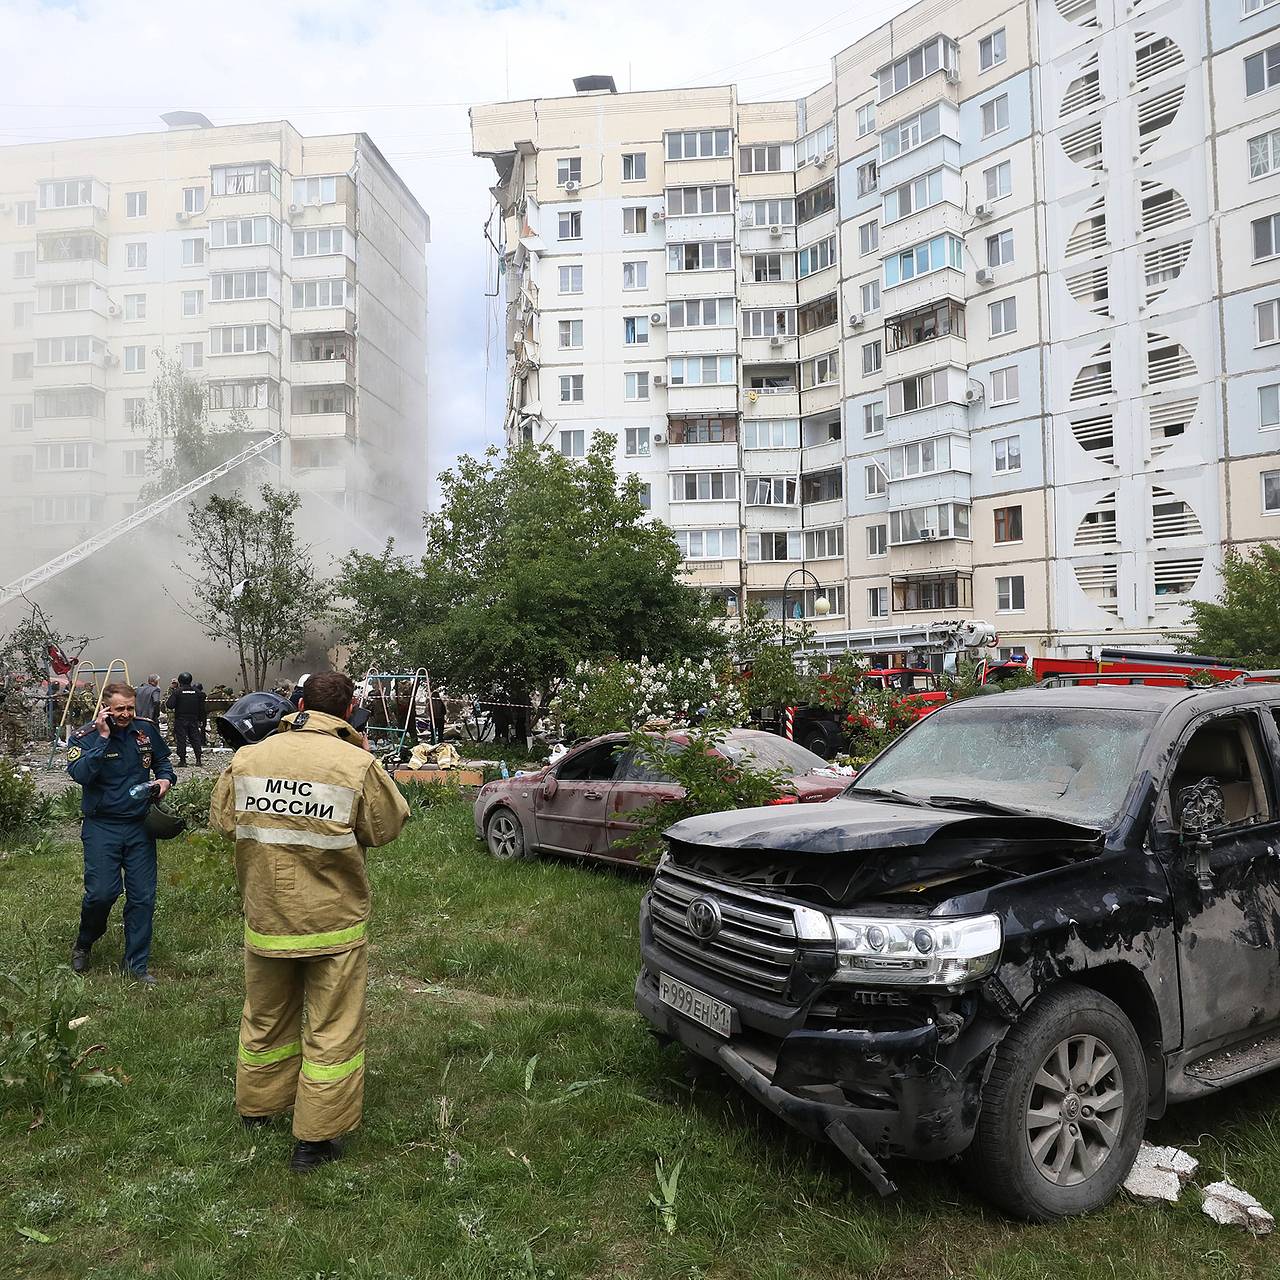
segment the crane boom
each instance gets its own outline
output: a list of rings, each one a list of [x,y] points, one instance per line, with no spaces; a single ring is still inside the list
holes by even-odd
[[[285,438],[282,430],[255,444],[161,498],[145,506],[0,589],[0,608],[29,591],[38,587],[125,534],[139,527],[243,464],[264,453]]]

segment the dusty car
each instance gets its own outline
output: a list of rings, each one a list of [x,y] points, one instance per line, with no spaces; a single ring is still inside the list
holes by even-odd
[[[1097,683],[1092,687],[1038,688],[948,704],[917,723],[867,766],[843,796],[819,808],[752,809],[688,819],[674,826],[642,909],[637,1007],[657,1033],[718,1064],[758,1101],[813,1139],[830,1141],[884,1193],[893,1189],[884,1159],[970,1157],[974,1189],[1016,1216],[1040,1221],[1097,1209],[1112,1196],[1131,1166],[1147,1121],[1174,1103],[1220,1090],[1280,1063],[1280,684],[1223,684],[1199,689]]]
[[[572,749],[552,765],[531,773],[487,783],[477,795],[474,810],[476,830],[495,858],[510,859],[548,852],[627,862],[634,861],[639,851],[625,842],[637,825],[630,814],[659,799],[682,795],[679,785],[655,772],[652,766],[631,749],[626,734],[612,734],[590,740]],[[849,780],[832,772],[827,762],[796,744],[760,731],[736,729],[727,732],[718,749],[722,754],[764,768],[789,772],[788,797],[803,803],[828,800],[842,791]],[[677,744],[687,741],[684,734],[673,732],[667,736]]]

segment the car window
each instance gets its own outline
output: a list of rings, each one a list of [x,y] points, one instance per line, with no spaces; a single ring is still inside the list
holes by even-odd
[[[628,749],[620,761],[615,780],[622,782],[666,783],[674,785],[674,780],[659,770],[642,754],[632,749]],[[669,742],[666,747],[672,754],[682,752],[685,748],[685,743]]]
[[[619,758],[626,748],[625,742],[609,741],[588,747],[565,759],[555,772],[559,782],[582,781],[607,781],[614,777]]]
[[[745,760],[757,770],[778,769],[794,774],[801,774],[830,767],[827,761],[793,741],[770,734],[761,734],[748,737],[728,737],[719,746],[720,752],[733,762]]]
[[[1217,783],[1222,793],[1225,824],[1229,826],[1265,821],[1271,817],[1271,807],[1264,781],[1263,754],[1256,722],[1251,714],[1215,717],[1196,729],[1180,752],[1168,785],[1170,806],[1175,822],[1180,822],[1184,799],[1189,789],[1207,779]]]

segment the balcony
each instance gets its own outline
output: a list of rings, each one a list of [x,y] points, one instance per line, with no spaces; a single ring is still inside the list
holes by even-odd
[[[671,356],[694,354],[721,354],[733,351],[737,343],[736,332],[732,327],[704,326],[667,329],[667,354]]]
[[[686,415],[731,414],[736,412],[737,383],[703,385],[668,385],[668,413],[674,416]]]
[[[794,335],[775,335],[777,336],[744,338],[741,343],[741,357],[744,365],[757,365],[781,362],[792,364],[797,360],[799,351],[799,339]]]
[[[701,213],[685,215],[675,215],[668,213],[665,219],[665,241],[669,244],[698,241],[732,240],[736,233],[734,215],[729,212],[717,213]],[[643,239],[637,235],[637,240]]]
[[[796,248],[796,226],[778,224],[778,234],[774,235],[768,226],[740,225],[738,232],[738,247],[740,253],[789,252]]]
[[[927,612],[935,614],[943,610],[968,610],[972,608],[972,575],[955,572],[939,574],[923,574],[895,577],[891,579],[891,609],[894,613]]]
[[[882,310],[885,315],[898,315],[920,310],[941,298],[965,299],[965,276],[962,270],[951,267],[943,267],[890,287],[882,287]]]
[[[681,562],[680,571],[683,579],[688,585],[699,588],[729,587],[736,590],[740,584],[740,562],[734,558],[729,560],[709,561],[694,560]]]
[[[879,187],[881,191],[887,191],[911,178],[944,166],[959,170],[961,162],[961,150],[959,142],[955,138],[942,134],[917,147],[885,161],[879,170]]]
[[[289,421],[289,433],[291,438],[306,439],[325,439],[344,438],[354,440],[356,436],[356,422],[354,413],[341,412],[327,413],[306,413],[292,412]]]
[[[331,308],[291,309],[289,317],[293,334],[339,332],[354,335],[356,327],[355,311],[346,307]]]
[[[878,131],[883,131],[892,125],[916,114],[936,102],[945,102],[958,107],[960,99],[958,78],[953,78],[944,67],[876,104],[876,124]]]
[[[240,192],[210,196],[203,216],[208,220],[227,218],[244,218],[256,216],[270,216],[280,221],[281,203],[280,197],[268,191]]]
[[[216,354],[206,348],[206,370],[209,378],[219,380],[246,380],[261,381],[265,379],[278,381],[280,376],[280,359],[275,352],[265,351]]]
[[[33,319],[33,331],[36,338],[56,338],[86,335],[105,337],[108,324],[106,294],[98,294],[99,302],[95,306],[72,311],[36,312]]]
[[[742,309],[769,309],[792,308],[796,307],[797,287],[795,280],[773,281],[760,281],[744,276],[736,287],[739,298],[739,304]],[[735,293],[735,287],[731,279],[728,284],[728,292]]]
[[[216,247],[210,244],[206,256],[207,262],[206,266],[209,273],[229,271],[267,271],[278,277],[281,273],[281,251],[273,245],[267,244],[234,245]]]
[[[104,228],[108,217],[105,193],[100,197],[101,203],[93,203],[57,208],[39,209],[37,213],[37,225],[40,233],[66,231],[96,231]]]
[[[803,389],[800,396],[802,414],[806,416],[836,409],[840,406],[840,385],[838,379]]]
[[[960,204],[945,200],[881,226],[879,233],[879,252],[883,258],[943,233],[949,233],[963,238],[979,229],[974,226],[972,215],[966,213]],[[963,193],[957,190],[955,196],[957,200],[963,200]],[[980,242],[975,239],[975,248]]]
[[[279,408],[255,408],[237,409],[208,409],[208,420],[211,428],[219,430],[235,427],[242,430],[247,434],[273,434],[281,430],[281,412]]]
[[[87,282],[102,290],[107,289],[109,276],[106,264],[93,257],[77,257],[73,258],[56,258],[36,262],[35,281],[37,285],[49,285],[65,283]]]
[[[88,361],[41,365],[35,366],[33,373],[33,386],[35,390],[80,387],[88,387],[103,390],[106,384],[106,372],[102,356]]]
[[[730,296],[735,293],[735,274],[732,267],[719,270],[701,271],[668,271],[665,276],[667,296],[668,300]],[[794,295],[790,300],[794,304]]]
[[[340,188],[345,194],[338,201],[322,204],[288,205],[288,223],[291,230],[304,230],[308,228],[342,226],[354,237],[356,230],[356,218],[354,192],[349,181],[343,177]]]
[[[296,358],[290,363],[289,376],[293,386],[345,385],[354,387],[355,379],[354,363],[344,358],[331,359],[301,360]]]
[[[743,388],[740,397],[742,414],[749,418],[800,418],[800,399],[798,387],[793,386],[770,388]]]

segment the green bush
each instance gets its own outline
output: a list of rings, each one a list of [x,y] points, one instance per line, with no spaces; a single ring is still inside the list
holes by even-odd
[[[412,816],[418,816],[433,808],[454,803],[463,798],[465,792],[459,783],[444,781],[430,781],[426,782],[410,781],[396,784],[409,805]]]
[[[210,777],[191,777],[171,788],[165,796],[163,806],[168,812],[185,819],[190,829],[207,827],[212,793],[217,779]]]
[[[7,759],[0,758],[0,832],[17,833],[47,820],[50,814],[51,802],[49,798],[41,795],[32,777]]]
[[[50,800],[50,807],[51,815],[55,820],[67,822],[81,820],[81,789],[77,784],[63,789]]]

